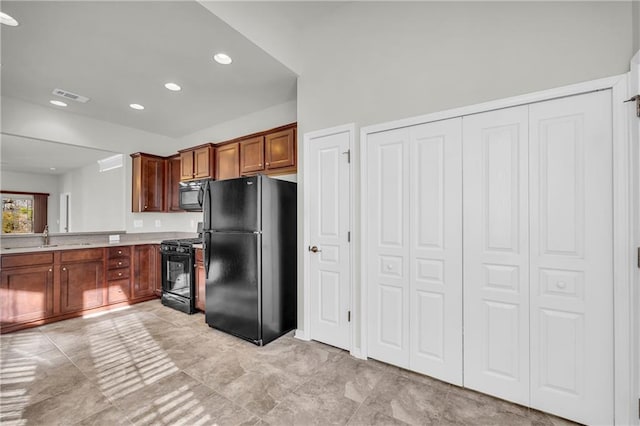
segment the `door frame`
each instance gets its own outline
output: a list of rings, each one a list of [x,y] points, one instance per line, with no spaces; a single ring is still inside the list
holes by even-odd
[[[359,316],[354,283],[356,282],[356,272],[360,269],[355,266],[355,246],[359,240],[355,214],[356,189],[355,180],[357,176],[354,169],[357,162],[357,153],[353,151],[356,146],[356,123],[350,123],[342,125],[305,133],[303,139],[302,151],[303,155],[303,188],[304,192],[303,201],[303,267],[304,275],[303,298],[303,328],[296,330],[295,337],[307,341],[312,340],[310,287],[310,255],[307,248],[310,244],[310,223],[309,219],[310,203],[310,195],[309,154],[309,145],[316,139],[342,133],[347,133],[349,137],[350,162],[349,173],[350,182],[349,187],[350,194],[349,215],[351,238],[349,246],[349,285],[351,318],[350,327],[350,354],[356,357],[362,357],[357,347],[356,332],[359,327],[358,321]]]
[[[369,135],[383,131],[500,109],[523,105],[602,90],[611,90],[612,98],[613,150],[613,259],[614,341],[614,418],[616,424],[638,424],[638,388],[636,372],[638,367],[634,364],[640,357],[637,341],[640,327],[637,323],[638,296],[632,284],[635,280],[635,253],[633,233],[635,229],[634,208],[638,196],[634,189],[631,179],[638,172],[638,159],[632,155],[634,151],[629,130],[629,115],[624,101],[629,97],[628,88],[629,73],[565,86],[409,118],[362,127],[360,131],[360,205],[363,210],[368,204],[369,187],[366,178],[368,172],[367,155],[367,142]],[[360,283],[367,283],[368,237],[366,231],[369,217],[363,214],[360,224]],[[362,284],[360,290],[360,303],[363,308],[360,317],[361,330],[359,343],[362,357],[367,358],[367,309],[368,285]]]

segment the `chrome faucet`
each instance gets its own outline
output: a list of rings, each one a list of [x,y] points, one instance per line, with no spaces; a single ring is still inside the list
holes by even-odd
[[[48,246],[49,244],[49,240],[48,225],[45,225],[45,227],[42,235],[43,239],[43,244],[44,246]]]

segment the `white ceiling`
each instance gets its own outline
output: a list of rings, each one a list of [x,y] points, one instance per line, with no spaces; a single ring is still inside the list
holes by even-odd
[[[296,75],[198,3],[190,1],[108,1],[98,2],[76,1],[2,1],[1,9],[18,20],[20,25],[16,27],[1,26],[1,93],[3,97],[12,97],[53,108],[48,100],[60,98],[50,94],[55,87],[92,98],[86,105],[69,100],[66,111],[175,138],[272,106],[296,99]],[[228,66],[219,65],[212,60],[213,54],[221,51],[230,55],[234,62]],[[183,86],[182,92],[169,92],[163,85],[170,80]],[[145,111],[136,111],[128,107],[131,102],[145,105]]]

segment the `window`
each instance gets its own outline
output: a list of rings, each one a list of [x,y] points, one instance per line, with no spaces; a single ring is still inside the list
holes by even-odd
[[[42,233],[47,223],[47,199],[49,194],[35,193],[22,193],[7,191],[2,191],[1,197],[2,201],[2,234],[15,234]]]

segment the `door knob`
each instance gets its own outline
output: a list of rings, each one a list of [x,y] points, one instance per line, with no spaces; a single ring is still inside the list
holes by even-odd
[[[308,250],[314,253],[320,252],[323,250],[319,250],[317,246],[313,245],[315,246],[309,246]]]

